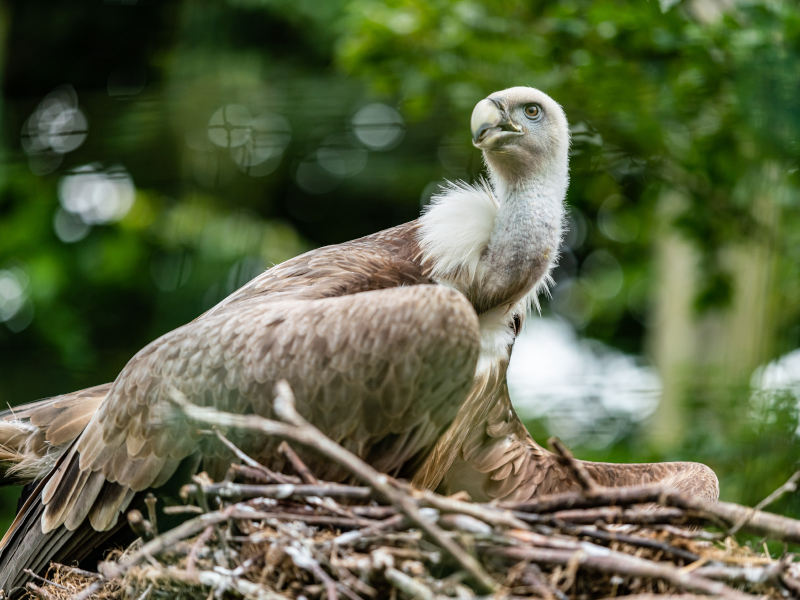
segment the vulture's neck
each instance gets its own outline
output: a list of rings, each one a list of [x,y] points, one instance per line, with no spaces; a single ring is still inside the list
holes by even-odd
[[[490,179],[471,186],[460,182],[451,185],[434,199],[420,220],[420,242],[423,252],[423,261],[430,268],[432,276],[438,282],[455,287],[466,294],[480,314],[501,310],[505,314],[519,302],[525,302],[528,294],[546,286],[550,271],[557,258],[563,228],[567,173],[565,169],[550,169],[510,183],[490,171]]]

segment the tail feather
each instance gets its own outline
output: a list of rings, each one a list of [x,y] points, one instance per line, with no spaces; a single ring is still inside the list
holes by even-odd
[[[112,384],[104,384],[69,394],[41,400],[0,412],[0,486],[14,484],[24,484],[40,480],[51,470],[70,444],[77,438],[91,419]]]

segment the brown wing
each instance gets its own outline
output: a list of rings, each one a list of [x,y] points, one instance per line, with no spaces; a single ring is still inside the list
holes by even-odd
[[[412,482],[416,487],[427,489],[435,489],[451,469],[454,462],[458,460],[466,440],[474,436],[474,430],[487,420],[490,414],[495,411],[505,376],[507,362],[503,361],[475,375],[472,386],[466,399],[449,428],[440,438],[422,466],[416,473]]]
[[[445,475],[439,488],[444,493],[467,491],[475,501],[503,500],[510,501],[524,501],[540,495],[579,490],[580,486],[570,470],[559,463],[555,455],[541,447],[534,441],[513,409],[505,382],[498,390],[495,403],[483,422],[477,422],[470,429],[452,465]],[[618,464],[581,461],[598,484],[611,487],[660,482],[701,497],[716,500],[719,492],[717,478],[711,469],[703,464],[684,462],[636,464]]]
[[[310,251],[271,268],[249,282],[199,318],[204,318],[238,303],[259,296],[274,299],[315,299],[347,295],[402,286],[434,283],[429,276],[429,269],[420,264],[420,249],[416,238],[418,221],[408,223],[355,240]]]
[[[105,384],[83,390],[42,400],[0,412],[0,473],[4,473],[0,480],[0,485],[12,483],[27,483],[41,478],[52,468],[59,457],[80,434],[88,423],[112,385]]]
[[[414,286],[318,300],[274,301],[256,295],[169,333],[144,349],[126,366],[59,472],[54,475],[42,494],[46,509],[43,524],[46,531],[65,523],[72,530],[88,517],[94,528],[102,531],[112,526],[135,492],[166,483],[182,459],[201,450],[197,433],[171,408],[165,394],[172,385],[196,403],[234,412],[271,416],[272,389],[277,379],[287,379],[296,393],[299,412],[327,434],[386,472],[402,472],[403,467],[421,459],[455,415],[470,386],[479,347],[479,324],[474,310],[462,294],[439,286]],[[275,443],[242,439],[243,450],[272,465]],[[345,473],[304,456],[323,478],[342,479]]]

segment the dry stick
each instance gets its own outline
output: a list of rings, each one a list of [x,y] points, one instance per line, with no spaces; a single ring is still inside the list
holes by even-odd
[[[294,521],[301,521],[308,525],[318,525],[333,526],[342,529],[356,529],[371,523],[365,519],[320,515],[307,514],[284,512],[253,512],[249,514],[239,513],[245,517],[239,516],[236,518],[259,519],[272,519]]]
[[[440,546],[445,549],[478,584],[482,591],[489,593],[494,591],[496,584],[476,559],[469,554],[439,528],[432,519],[424,516],[414,500],[407,494],[391,485],[388,476],[379,472],[352,453],[333,441],[299,415],[294,406],[294,398],[288,383],[280,380],[276,385],[277,396],[274,403],[274,412],[284,423],[253,415],[240,415],[221,412],[209,407],[202,407],[191,404],[177,388],[169,388],[169,399],[182,409],[186,415],[197,421],[257,431],[267,435],[289,439],[307,446],[340,464],[387,499],[423,530]]]
[[[660,579],[687,591],[719,596],[732,600],[755,600],[754,596],[737,591],[720,582],[711,580],[688,573],[662,563],[657,563],[604,548],[594,546],[602,552],[579,550],[531,547],[490,547],[485,550],[488,554],[519,560],[527,560],[542,564],[553,564],[565,566],[574,561],[584,568],[601,572],[641,578]]]
[[[800,596],[800,581],[789,576],[785,574],[780,577],[781,582],[785,586],[790,590],[797,596]]]
[[[752,510],[753,512],[761,510],[777,500],[787,492],[793,492],[797,490],[797,483],[800,478],[800,471],[797,471],[781,486],[770,494],[763,500],[756,505]],[[739,521],[729,530],[729,534],[733,535],[750,519],[750,513],[746,517]]]
[[[138,600],[144,600],[148,598],[154,587],[154,584],[151,583],[146,589],[137,599]]]
[[[604,507],[593,509],[556,511],[548,516],[556,522],[560,521],[576,524],[593,524],[599,521],[609,524],[625,524],[648,525],[664,523],[688,525],[704,523],[703,519],[693,513],[689,513],[682,509],[670,507],[661,507],[645,510],[640,508],[624,509],[620,507]]]
[[[56,563],[51,562],[51,566],[56,565],[61,569],[65,570],[75,575],[87,578],[98,578],[102,576],[98,573],[78,568],[73,566]]]
[[[663,552],[666,554],[692,562],[699,560],[700,556],[692,552],[676,547],[664,542],[660,542],[650,538],[645,538],[637,536],[618,533],[613,531],[606,531],[588,528],[589,527],[577,527],[563,523],[559,528],[572,535],[589,537],[606,542],[617,542],[654,550]]]
[[[162,509],[164,513],[168,515],[189,514],[202,514],[205,512],[201,507],[193,505],[178,505],[174,506],[166,506]]]
[[[641,594],[624,595],[624,600],[665,600],[666,597],[669,600],[714,600],[714,596],[690,594],[673,594],[641,593]],[[619,600],[619,597],[610,597],[603,600]]]
[[[688,512],[678,508],[662,507],[647,510],[637,509],[625,509],[615,506],[594,508],[562,510],[547,514],[528,513],[519,511],[511,511],[515,517],[527,523],[556,526],[560,522],[575,524],[593,524],[599,522],[610,524],[632,524],[643,525],[668,524],[679,524],[683,525],[704,523],[704,520],[692,512]]]
[[[301,484],[292,484],[288,483],[260,485],[250,484],[238,484],[230,482],[209,484],[188,484],[181,487],[181,498],[201,492],[207,495],[228,498],[256,498],[261,497],[279,499],[285,499],[291,497],[320,496],[364,499],[373,495],[370,487],[344,485],[333,483]]]
[[[696,539],[704,541],[721,541],[726,535],[722,533],[713,533],[701,530],[697,531],[692,531],[670,525],[655,525],[650,528],[657,531],[663,531],[668,533],[673,536],[692,540]]]
[[[42,577],[35,573],[30,569],[24,569],[23,572],[32,577],[46,584],[60,589],[70,591],[67,587],[61,585]]]
[[[590,495],[579,492],[572,492],[542,497],[538,499],[519,504],[503,503],[499,506],[518,511],[537,513],[548,513],[568,508],[591,508],[603,506],[642,504],[651,502],[699,512],[722,521],[729,526],[746,517],[741,529],[748,532],[778,540],[800,543],[800,521],[753,509],[729,502],[717,502],[694,496],[684,495],[675,489],[656,484],[613,488],[603,487],[600,492]]]
[[[188,555],[185,570],[190,574],[195,571],[195,565],[200,549],[211,537],[214,531],[214,526],[209,524],[203,531],[193,544]]]
[[[241,450],[219,431],[215,425],[212,429],[219,440],[240,460],[249,467],[256,470],[262,476],[269,480],[281,483],[287,483],[291,482],[286,477],[281,474],[274,472],[252,458]]]
[[[491,505],[466,502],[447,497],[425,490],[409,489],[411,495],[421,501],[421,503],[429,507],[435,508],[443,512],[464,514],[481,520],[493,526],[502,526],[523,529],[529,529],[528,524],[518,518],[510,511],[497,508]]]
[[[88,586],[82,590],[78,593],[71,596],[69,600],[88,600],[94,597],[96,593],[100,591],[107,581],[103,577]]]
[[[26,589],[33,594],[43,600],[57,600],[57,597],[48,591],[38,586],[31,582],[26,583]]]
[[[99,568],[101,574],[108,579],[121,577],[131,568],[148,557],[156,556],[166,549],[173,546],[182,540],[198,533],[209,527],[226,521],[238,512],[246,512],[241,510],[242,506],[236,504],[225,508],[224,510],[206,513],[183,523],[146,543],[138,550],[118,563],[108,561],[100,563]],[[257,514],[254,510],[246,511],[248,516]]]
[[[557,437],[552,437],[548,440],[548,444],[555,453],[559,455],[559,462],[569,467],[575,475],[584,492],[588,494],[594,494],[599,492],[602,488],[591,476],[583,463],[575,458],[569,449]]]
[[[265,586],[243,578],[232,577],[223,573],[208,571],[200,571],[190,574],[184,570],[176,567],[168,567],[162,571],[165,578],[182,582],[191,585],[200,585],[216,589],[223,588],[230,588],[245,597],[254,597],[263,600],[288,600],[285,595],[275,592]]]
[[[295,472],[301,479],[304,483],[314,485],[319,484],[319,480],[316,477],[288,443],[284,441],[279,445],[278,450],[291,464]]]
[[[239,476],[247,480],[252,483],[264,484],[285,483],[299,484],[301,481],[299,477],[279,473],[275,473],[276,478],[269,477],[262,471],[246,465],[232,463],[229,468],[229,472]]]
[[[697,575],[711,579],[725,580],[737,583],[764,583],[773,580],[777,580],[786,570],[789,564],[782,561],[777,561],[773,563],[759,567],[753,566],[738,567],[720,566],[702,566],[692,571]]]
[[[133,509],[127,513],[127,517],[128,523],[135,534],[143,540],[147,541],[153,538],[156,534],[150,521],[146,520],[138,509]]]
[[[622,557],[630,555],[621,552],[596,545],[592,543],[578,541],[571,538],[558,537],[553,535],[545,535],[541,533],[520,531],[512,531],[508,534],[513,538],[529,546],[570,551],[574,553],[569,564],[577,567],[579,555]],[[647,559],[636,557],[643,564],[658,564]],[[677,570],[670,564],[669,568],[684,574],[689,572],[683,569]],[[780,570],[785,570],[786,565],[781,565]],[[698,570],[693,574],[697,575]]]
[[[559,589],[548,581],[544,576],[539,566],[534,563],[530,563],[523,573],[523,582],[530,587],[543,598],[551,598],[555,597],[559,600],[567,600],[568,597]]]
[[[392,567],[386,567],[384,574],[386,579],[390,584],[409,597],[419,600],[434,600],[435,596],[432,590],[423,583]]]
[[[156,506],[157,500],[152,493],[148,493],[144,501],[146,505],[148,511],[149,521],[154,535],[158,535],[158,530],[157,515]]]

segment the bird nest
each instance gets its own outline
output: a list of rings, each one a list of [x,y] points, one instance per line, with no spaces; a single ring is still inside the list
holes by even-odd
[[[588,599],[621,596],[712,596],[738,600],[759,597],[782,598],[800,595],[800,566],[785,549],[776,559],[765,546],[739,545],[734,536],[739,532],[785,542],[800,542],[800,521],[725,502],[716,503],[656,485],[616,488],[600,487],[557,440],[553,446],[581,484],[581,491],[549,496],[515,504],[481,504],[416,489],[377,472],[297,416],[288,391],[276,403],[276,412],[284,422],[232,415],[191,406],[178,396],[174,401],[196,422],[212,422],[228,427],[243,426],[311,446],[350,470],[365,485],[357,486],[318,481],[287,444],[280,446],[295,474],[277,474],[241,453],[218,431],[213,432],[239,457],[223,482],[214,482],[202,473],[180,491],[186,504],[162,508],[166,514],[184,514],[188,520],[168,531],[159,531],[155,497],[146,499],[147,515],[137,510],[128,513],[128,522],[141,539],[126,549],[109,554],[96,573],[58,564],[26,586],[29,597],[51,600],[191,598],[305,599],[504,598]],[[794,490],[800,472],[761,504],[769,503],[786,491]]]

